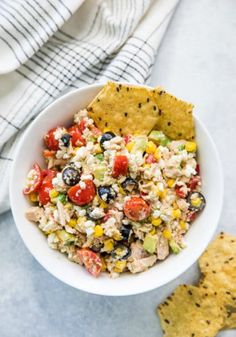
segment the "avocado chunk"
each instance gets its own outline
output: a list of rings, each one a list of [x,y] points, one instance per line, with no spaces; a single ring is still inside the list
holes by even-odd
[[[157,244],[157,236],[152,236],[154,235],[147,234],[144,240],[143,247],[148,253],[152,254],[156,252]]]
[[[148,138],[145,136],[138,136],[134,138],[134,143],[133,147],[131,151],[131,153],[134,153],[138,152],[138,151],[143,153],[146,149],[148,141]]]
[[[104,179],[104,176],[107,168],[105,166],[101,165],[100,166],[96,166],[93,172],[95,179],[97,179],[101,181]]]
[[[148,137],[149,139],[150,140],[162,146],[166,146],[170,141],[171,140],[167,137],[165,135],[162,131],[154,130],[152,131],[151,131]]]
[[[76,238],[75,235],[72,234],[67,232],[64,230],[58,230],[57,229],[56,234],[60,241],[61,241],[65,244],[68,245],[74,242],[75,242]]]
[[[174,254],[178,254],[182,249],[180,245],[174,240],[173,239],[169,241],[169,244]]]

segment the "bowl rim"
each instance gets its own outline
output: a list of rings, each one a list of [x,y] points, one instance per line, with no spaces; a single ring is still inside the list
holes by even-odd
[[[192,259],[178,268],[176,268],[168,282],[164,280],[157,285],[152,285],[146,286],[144,288],[126,291],[126,289],[123,289],[117,293],[111,290],[104,288],[95,289],[83,285],[81,286],[77,286],[72,282],[69,281],[50,269],[41,259],[41,254],[36,252],[31,248],[22,232],[20,224],[17,218],[17,210],[15,205],[13,196],[14,188],[14,174],[18,161],[18,157],[25,139],[31,132],[32,127],[37,124],[39,119],[46,115],[55,105],[78,93],[81,94],[90,89],[102,87],[105,82],[99,82],[94,84],[84,86],[84,87],[72,90],[56,99],[44,108],[25,130],[16,148],[13,163],[11,169],[10,175],[9,192],[11,209],[16,227],[25,245],[34,258],[38,261],[40,265],[56,278],[62,282],[73,287],[73,288],[97,295],[110,296],[129,296],[149,292],[171,282],[188,270],[197,260],[202,253],[204,251],[214,235],[217,229],[223,204],[224,186],[223,171],[217,148],[210,134],[205,126],[198,117],[196,117],[194,113],[194,119],[196,120],[200,127],[206,135],[209,142],[214,152],[216,160],[218,172],[219,180],[217,183],[220,191],[219,200],[219,205],[215,222],[215,226],[212,226],[212,230],[209,235],[209,239],[193,257]],[[143,87],[152,88],[151,86],[143,85],[135,83],[135,85]],[[128,84],[125,82],[116,82],[119,84]],[[132,277],[135,279],[134,275],[129,275]],[[133,83],[127,83],[132,85]]]

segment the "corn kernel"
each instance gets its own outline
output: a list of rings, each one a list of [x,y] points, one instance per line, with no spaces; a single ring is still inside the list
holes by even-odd
[[[102,266],[101,271],[104,272],[106,271],[106,263],[104,257],[100,257],[101,259]]]
[[[30,193],[29,196],[29,198],[31,202],[37,202],[38,200],[38,194],[33,192],[34,193]]]
[[[100,225],[96,225],[94,228],[94,234],[93,235],[95,238],[100,237],[102,236],[104,232],[102,227]]]
[[[181,220],[179,223],[180,227],[182,230],[186,230],[187,226],[187,225],[185,221]]]
[[[191,199],[191,205],[195,207],[199,207],[201,205],[202,201],[200,198],[193,198],[195,199]]]
[[[126,266],[126,261],[123,260],[123,261],[120,260],[115,263],[115,267],[114,267],[113,271],[119,273],[123,272]]]
[[[175,180],[173,179],[168,179],[167,182],[168,187],[170,187],[170,188],[174,186]]]
[[[78,152],[76,151],[80,149],[80,147],[75,147],[74,150],[74,152]]]
[[[121,234],[117,232],[117,233],[114,234],[113,237],[116,241],[118,241],[122,240],[122,235]]]
[[[75,219],[70,219],[70,221],[68,223],[69,226],[74,228],[76,226],[77,222],[77,220]]]
[[[126,193],[122,187],[120,185],[119,189],[119,193],[123,195],[126,195]]]
[[[162,191],[159,190],[158,195],[161,199],[164,199],[166,197],[167,191],[166,189],[162,189],[164,190]]]
[[[156,230],[154,229],[153,228],[150,232],[151,235],[155,235],[156,234]]]
[[[67,202],[64,206],[64,208],[68,209],[69,211],[72,207],[71,203]]]
[[[114,248],[114,241],[112,239],[108,239],[104,241],[104,246],[103,250],[107,252],[111,252]]]
[[[134,142],[128,142],[126,145],[126,148],[130,153],[134,145]]]
[[[172,212],[173,219],[174,218],[176,218],[177,219],[181,217],[181,210],[179,209],[174,209]]]
[[[107,204],[103,201],[101,201],[99,206],[102,208],[107,208]]]
[[[110,129],[108,128],[104,128],[103,131],[105,133],[110,131]]]
[[[197,144],[194,142],[186,142],[185,147],[185,149],[189,152],[196,152],[197,148]]]
[[[154,156],[156,160],[159,160],[161,157],[159,149],[157,148],[154,153]]]
[[[146,153],[151,154],[151,153],[155,153],[155,152],[157,148],[155,144],[153,143],[155,142],[149,141],[148,142],[146,148]]]
[[[161,225],[162,221],[162,219],[160,218],[153,218],[152,221],[152,225],[157,227],[157,226]]]
[[[172,235],[170,231],[171,230],[165,229],[163,232],[163,236],[167,239],[171,239]]]
[[[142,166],[145,168],[150,168],[151,166],[151,165],[146,163]]]
[[[94,150],[95,154],[97,154],[102,153],[102,150],[99,144],[97,144],[94,146]]]
[[[50,199],[56,198],[59,194],[59,192],[54,189],[52,189],[52,191],[51,189],[49,193]]]

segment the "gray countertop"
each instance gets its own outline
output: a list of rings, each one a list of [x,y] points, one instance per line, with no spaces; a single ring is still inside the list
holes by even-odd
[[[195,282],[198,278],[197,265],[193,266],[177,279],[166,286],[145,294],[123,298],[101,297],[81,292],[62,283],[53,277],[38,264],[30,254],[24,245],[17,232],[10,212],[0,216],[0,337],[75,337],[101,337],[105,336],[114,337],[140,337],[144,336],[155,337],[163,336],[155,312],[156,305],[162,301],[178,284]],[[219,226],[219,230],[223,229],[236,235],[236,210],[234,198],[236,194],[236,182],[235,178],[236,166],[235,152],[236,144],[236,0],[183,0],[178,8],[158,53],[152,79],[152,85],[160,84],[178,96],[193,102],[197,107],[196,112],[209,129],[219,150],[223,166],[225,181],[225,194],[223,210]],[[220,332],[221,337],[235,337],[235,331]]]

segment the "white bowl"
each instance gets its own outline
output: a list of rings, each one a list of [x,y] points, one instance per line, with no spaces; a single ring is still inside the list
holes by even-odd
[[[49,129],[58,125],[67,125],[71,123],[73,114],[87,105],[102,88],[102,84],[95,84],[69,93],[59,98],[45,109],[30,125],[22,137],[15,156],[10,183],[10,198],[13,215],[19,232],[25,244],[31,253],[44,268],[56,277],[69,285],[81,290],[96,294],[118,296],[142,293],[160,287],[176,278],[193,264],[205,249],[216,230],[222,206],[223,194],[223,181],[221,167],[216,148],[209,134],[203,124],[195,116],[196,129],[203,186],[203,193],[207,201],[205,209],[194,222],[186,236],[187,247],[178,255],[171,255],[165,261],[158,263],[147,271],[139,274],[125,274],[116,279],[111,279],[105,272],[98,278],[94,278],[80,265],[70,262],[63,254],[49,248],[45,237],[36,226],[25,218],[25,212],[29,206],[27,199],[23,196],[22,191],[27,173],[35,162],[43,165],[42,151],[43,147],[42,137]]]

